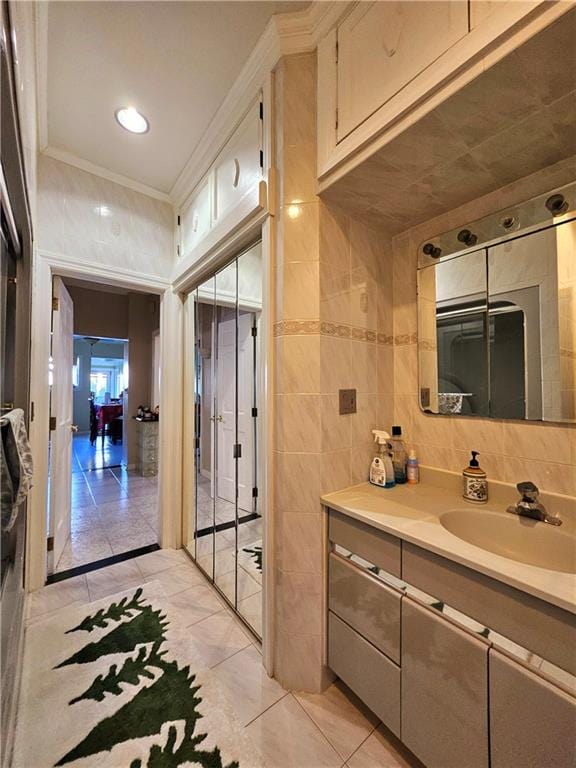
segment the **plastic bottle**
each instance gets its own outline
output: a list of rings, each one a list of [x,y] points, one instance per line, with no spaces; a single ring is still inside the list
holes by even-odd
[[[408,484],[415,484],[419,483],[419,465],[415,450],[411,448],[408,458],[406,467],[407,479]]]
[[[407,458],[407,453],[404,442],[402,438],[402,431],[400,426],[392,426],[392,437],[390,444],[392,455],[392,461],[394,469],[395,481],[398,484],[403,484],[407,482],[406,468]]]
[[[380,487],[389,488],[395,486],[394,472],[391,458],[388,451],[388,443],[390,436],[387,432],[380,430],[371,430],[374,436],[374,440],[379,446],[379,456],[375,456],[371,464],[369,478],[371,483]]]

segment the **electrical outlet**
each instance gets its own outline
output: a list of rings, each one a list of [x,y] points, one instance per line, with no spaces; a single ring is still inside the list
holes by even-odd
[[[356,389],[339,389],[339,414],[351,414],[356,413],[357,409],[356,400]]]

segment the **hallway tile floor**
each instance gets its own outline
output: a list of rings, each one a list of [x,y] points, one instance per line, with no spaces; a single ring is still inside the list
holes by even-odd
[[[70,537],[54,570],[60,572],[128,551],[156,543],[157,539],[157,477],[142,477],[133,471],[121,468],[87,471],[80,471],[72,473],[72,509]]]
[[[121,465],[124,459],[124,454],[123,445],[119,443],[114,444],[108,436],[103,437],[98,437],[94,445],[90,444],[89,434],[85,433],[81,433],[73,435],[73,452],[72,471],[73,473],[119,466]]]
[[[208,584],[201,573],[182,550],[161,550],[128,561],[48,586],[30,596],[27,607],[27,626],[96,600],[145,584],[163,591],[166,609],[175,622],[176,628],[170,642],[184,663],[190,663],[203,677],[204,685],[217,684],[223,690],[226,702],[220,722],[221,733],[210,733],[216,742],[232,730],[241,727],[254,747],[254,762],[242,759],[239,768],[249,768],[263,764],[269,768],[415,768],[420,765],[355,697],[340,683],[333,684],[322,694],[289,693],[267,675],[262,665],[260,646]],[[117,768],[112,762],[106,762],[107,768]]]

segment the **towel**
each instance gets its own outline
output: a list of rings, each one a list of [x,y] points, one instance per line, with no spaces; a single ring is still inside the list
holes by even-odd
[[[2,530],[6,531],[11,529],[16,519],[19,507],[27,496],[32,486],[33,468],[33,462],[24,419],[24,413],[22,409],[14,409],[0,419],[1,434],[0,447],[0,484],[1,524]]]

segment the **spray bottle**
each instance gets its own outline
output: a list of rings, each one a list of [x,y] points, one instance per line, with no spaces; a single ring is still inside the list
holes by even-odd
[[[395,486],[394,469],[389,451],[389,444],[390,436],[387,432],[380,430],[372,430],[374,437],[374,441],[379,445],[379,455],[373,459],[370,469],[370,482],[376,486],[388,488]]]

